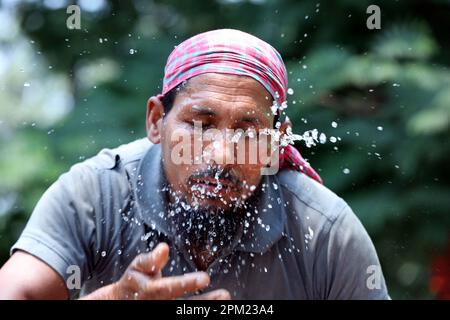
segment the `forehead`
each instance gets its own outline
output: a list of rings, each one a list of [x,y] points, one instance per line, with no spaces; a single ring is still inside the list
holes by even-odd
[[[231,112],[235,109],[244,110],[266,114],[270,114],[270,106],[272,105],[273,99],[269,92],[256,80],[250,77],[215,73],[206,73],[194,77],[189,80],[185,88],[177,94],[174,104],[181,107],[197,105],[214,109],[219,107],[223,110]]]

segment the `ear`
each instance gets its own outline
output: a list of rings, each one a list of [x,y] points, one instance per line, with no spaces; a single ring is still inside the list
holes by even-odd
[[[291,131],[292,129],[292,123],[288,117],[286,116],[284,121],[281,125],[280,130],[279,128],[281,135],[282,135],[286,134],[289,127]]]
[[[147,103],[146,122],[147,138],[153,143],[158,145],[161,141],[162,127],[162,123],[164,112],[163,105],[157,96],[153,96],[149,98]]]

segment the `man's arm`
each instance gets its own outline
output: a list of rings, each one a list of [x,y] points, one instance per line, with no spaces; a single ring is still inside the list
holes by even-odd
[[[43,261],[37,258],[32,255],[22,251],[16,251],[0,270],[0,299],[8,299],[12,300],[19,299],[68,299],[69,295],[65,285],[64,281],[60,275]]]
[[[173,277],[162,277],[161,272],[169,258],[169,248],[167,244],[161,243],[151,252],[137,256],[127,269],[119,281],[101,288],[82,298],[89,300],[137,299],[176,299],[188,294],[192,294],[208,286],[210,281],[209,276],[203,272],[195,272]],[[61,276],[53,269],[39,259],[23,251],[16,251],[0,270],[0,299],[68,299],[69,293]],[[227,290],[218,289],[193,298],[198,299],[206,299],[219,300],[230,299],[230,295]]]

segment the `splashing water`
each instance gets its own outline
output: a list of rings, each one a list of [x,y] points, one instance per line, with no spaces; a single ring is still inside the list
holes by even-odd
[[[314,232],[311,227],[308,226],[308,234],[305,234],[305,239],[310,240],[312,240],[314,235]]]

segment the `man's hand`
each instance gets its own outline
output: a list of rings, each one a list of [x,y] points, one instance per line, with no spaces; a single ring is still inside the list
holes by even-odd
[[[197,272],[185,274],[180,276],[166,277],[162,277],[162,270],[169,260],[169,249],[168,245],[164,243],[160,243],[152,252],[137,256],[129,266],[119,281],[99,289],[82,299],[174,299],[182,297],[189,293],[194,293],[209,286],[210,279],[207,273],[203,272]],[[230,299],[230,295],[227,290],[219,289],[200,295],[192,297],[194,299],[204,299],[223,300]]]

